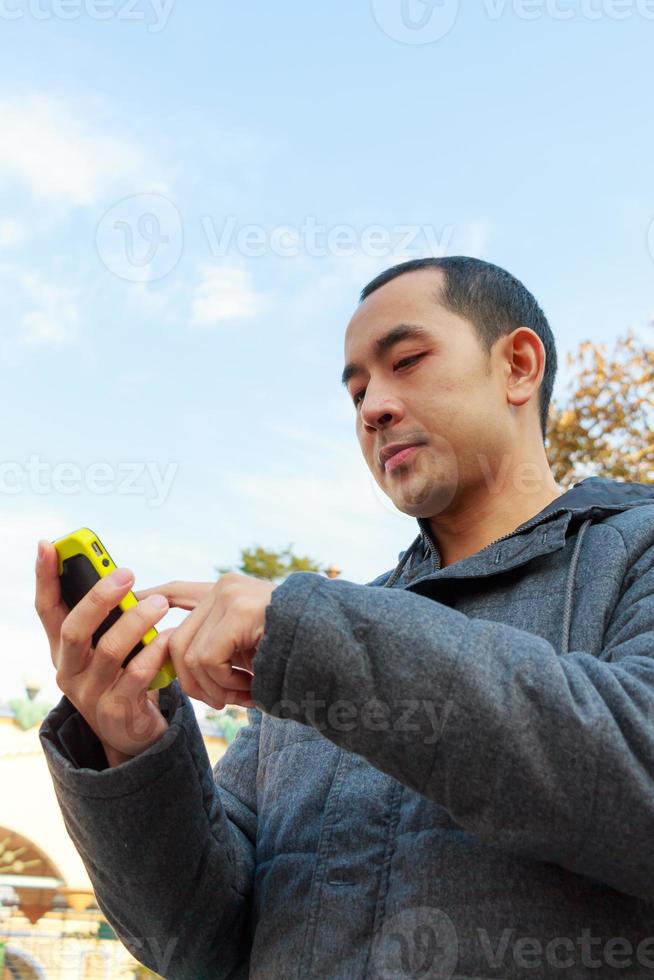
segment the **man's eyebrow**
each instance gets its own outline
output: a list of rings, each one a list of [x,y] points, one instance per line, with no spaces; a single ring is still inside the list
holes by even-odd
[[[377,361],[389,350],[398,343],[407,339],[429,340],[433,342],[434,338],[430,332],[422,326],[411,324],[398,324],[377,340],[374,345],[374,357]],[[352,377],[359,373],[363,373],[364,369],[359,363],[349,362],[342,373],[341,384],[346,387]]]

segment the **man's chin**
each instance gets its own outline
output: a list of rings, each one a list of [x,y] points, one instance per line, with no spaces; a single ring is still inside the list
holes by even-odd
[[[428,502],[424,499],[420,499],[395,494],[389,496],[389,498],[397,510],[406,515],[414,518],[423,517],[428,517],[432,515],[432,509]]]
[[[450,505],[456,496],[457,488],[456,484],[437,484],[431,483],[421,488],[411,487],[411,492],[387,494],[397,510],[413,518],[431,518],[444,512]]]
[[[428,508],[411,507],[394,503],[397,510],[409,517],[416,518],[423,518],[427,519],[433,515],[433,512]]]

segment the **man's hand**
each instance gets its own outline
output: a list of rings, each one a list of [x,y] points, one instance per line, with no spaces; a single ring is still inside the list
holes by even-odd
[[[227,703],[251,706],[252,661],[265,627],[265,611],[275,587],[267,581],[229,572],[214,583],[190,582],[172,582],[134,593],[139,600],[154,594],[165,595],[171,607],[190,609],[191,613],[175,630],[169,641],[169,652],[182,687],[188,694],[216,708],[223,708]]]
[[[56,549],[51,542],[44,540],[40,542],[42,556],[36,563],[36,590],[35,607],[48,637],[58,686],[85,719],[102,743],[110,766],[116,765],[142,752],[161,737],[169,725],[159,709],[158,690],[148,691],[149,685],[168,657],[168,641],[174,630],[163,631],[123,668],[122,663],[144,634],[166,614],[168,605],[164,598],[153,596],[128,610],[103,634],[96,647],[92,647],[93,634],[109,613],[129,591],[133,581],[131,570],[119,569],[97,582],[70,612],[62,599]],[[119,572],[127,572],[124,582],[119,581]]]

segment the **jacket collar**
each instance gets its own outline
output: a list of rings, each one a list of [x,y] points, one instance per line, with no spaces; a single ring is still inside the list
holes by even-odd
[[[416,518],[420,533],[407,551],[401,553],[399,562],[387,583],[413,584],[428,579],[482,577],[513,569],[537,557],[551,553],[565,546],[567,529],[572,521],[592,521],[604,515],[621,512],[632,507],[654,502],[654,486],[641,483],[628,483],[601,477],[589,477],[575,484],[566,492],[555,499],[536,515],[517,527],[513,532],[470,556],[445,568],[440,568],[440,555],[426,518]]]

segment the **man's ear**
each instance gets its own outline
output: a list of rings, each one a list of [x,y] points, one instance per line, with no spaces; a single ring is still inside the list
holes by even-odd
[[[520,406],[529,401],[539,389],[544,374],[546,355],[542,342],[534,331],[526,327],[519,327],[504,339],[504,360],[506,371],[506,383],[507,399],[513,406]]]

